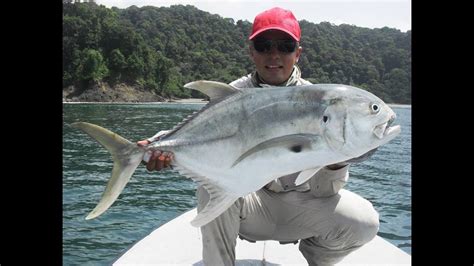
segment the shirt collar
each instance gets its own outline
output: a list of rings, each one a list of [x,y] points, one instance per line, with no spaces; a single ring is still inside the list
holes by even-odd
[[[297,85],[298,81],[301,77],[301,72],[298,66],[294,64],[293,69],[293,70],[288,80],[287,80],[280,84],[276,85],[270,85],[263,82],[256,71],[253,71],[251,77],[252,84],[256,87],[262,87],[283,86],[293,86]]]

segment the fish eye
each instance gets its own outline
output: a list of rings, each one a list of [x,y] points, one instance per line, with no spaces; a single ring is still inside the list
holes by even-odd
[[[380,108],[377,104],[371,104],[371,105],[370,107],[372,112],[375,113],[379,112]]]

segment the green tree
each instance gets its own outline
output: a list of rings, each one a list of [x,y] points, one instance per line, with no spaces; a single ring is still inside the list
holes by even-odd
[[[114,49],[110,54],[108,62],[108,67],[110,71],[110,75],[111,79],[115,82],[119,81],[121,78],[122,72],[126,69],[127,65],[127,63],[125,59],[125,57],[120,51],[120,49]]]
[[[79,64],[78,68],[78,73],[77,77],[83,81],[99,81],[103,78],[108,74],[108,69],[100,52],[96,50],[92,49],[85,49],[82,53],[82,59]]]
[[[394,103],[405,103],[408,99],[408,103],[412,102],[409,100],[411,97],[410,83],[408,75],[404,70],[399,68],[394,68],[389,73],[384,76],[383,81],[387,91]]]
[[[143,79],[144,75],[145,64],[142,57],[141,57],[135,52],[131,54],[131,55],[127,57],[126,62],[126,75],[129,79],[129,81]]]
[[[125,9],[113,8],[87,3],[63,4],[63,86],[68,86],[82,80],[105,80],[109,82],[123,82],[152,90],[167,97],[192,95],[190,91],[182,87],[185,83],[200,79],[209,79],[228,82],[254,70],[254,66],[248,55],[248,38],[253,23],[246,21],[236,21],[203,11],[191,5],[174,5],[170,7],[134,6]],[[315,83],[343,83],[361,87],[370,91],[385,100],[409,104],[411,95],[411,30],[405,33],[386,27],[379,29],[370,29],[344,24],[337,26],[327,22],[316,24],[303,20],[299,22],[302,30],[301,44],[304,50],[299,62],[303,77]]]

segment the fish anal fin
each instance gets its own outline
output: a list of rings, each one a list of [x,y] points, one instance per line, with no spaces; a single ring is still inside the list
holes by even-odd
[[[218,185],[213,183],[210,179],[204,176],[198,174],[180,165],[176,165],[176,170],[182,175],[193,180],[195,182],[206,189],[209,195],[209,200],[207,204],[198,214],[191,222],[191,225],[198,227],[205,225],[213,220],[228,209],[239,197],[239,196],[234,195],[226,193],[225,190]]]
[[[226,194],[222,191],[217,188],[210,189],[206,188],[210,196],[209,200],[206,206],[198,214],[191,222],[191,226],[192,225],[196,227],[200,227],[205,225],[210,222],[216,218],[228,209],[238,198],[238,197],[231,195]]]

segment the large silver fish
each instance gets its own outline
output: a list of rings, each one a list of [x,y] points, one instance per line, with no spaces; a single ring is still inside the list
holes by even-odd
[[[350,86],[333,84],[320,84],[300,86],[238,89],[227,84],[209,81],[197,81],[186,84],[185,87],[201,91],[211,98],[211,102],[198,112],[177,126],[158,141],[146,147],[141,147],[102,127],[84,122],[73,123],[72,126],[83,130],[104,146],[113,156],[114,164],[111,177],[99,203],[86,219],[95,218],[108,209],[117,198],[142,160],[147,161],[152,150],[170,151],[174,153],[173,165],[180,173],[204,186],[209,193],[210,199],[206,206],[190,223],[195,226],[202,226],[211,221],[223,212],[239,198],[257,190],[276,178],[301,171],[296,181],[297,185],[306,181],[317,171],[326,165],[335,163],[359,156],[391,140],[400,133],[400,126],[390,126],[395,118],[395,113],[380,99],[367,91]]]

